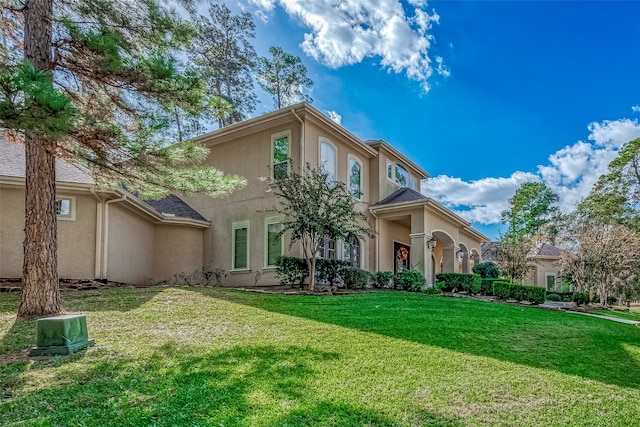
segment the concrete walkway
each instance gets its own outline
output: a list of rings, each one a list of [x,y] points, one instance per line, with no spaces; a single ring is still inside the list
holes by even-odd
[[[593,317],[599,318],[616,322],[628,324],[638,326],[640,326],[640,322],[632,320],[619,318],[615,317],[606,316],[595,314],[579,312],[571,311],[566,311],[567,313],[571,313],[583,315]]]

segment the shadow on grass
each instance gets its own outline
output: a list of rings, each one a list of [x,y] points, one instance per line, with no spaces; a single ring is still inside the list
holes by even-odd
[[[29,425],[95,425],[140,426],[144,425],[171,426],[201,426],[205,425],[244,426],[254,425],[269,426],[361,426],[365,425],[386,426],[398,425],[399,421],[358,404],[330,401],[315,391],[317,376],[312,367],[319,359],[339,364],[337,354],[299,347],[238,347],[222,353],[206,353],[195,356],[192,348],[181,348],[170,342],[156,349],[152,357],[144,360],[119,359],[102,362],[97,361],[62,373],[56,373],[51,385],[44,384],[36,390],[15,393],[15,397],[0,404],[0,424],[23,423]],[[421,413],[421,425],[457,426],[457,421],[444,419],[429,413]]]
[[[469,299],[459,299],[403,293],[382,292],[344,296],[284,296],[237,291],[189,288],[204,295],[273,312],[312,320],[418,343],[430,345],[472,355],[489,357],[508,362],[556,371],[619,386],[636,388],[640,386],[640,362],[624,346],[640,347],[640,328],[591,318],[532,308],[482,302]]]

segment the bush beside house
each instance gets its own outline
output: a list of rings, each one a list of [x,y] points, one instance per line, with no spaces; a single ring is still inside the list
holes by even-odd
[[[441,273],[436,275],[436,282],[444,282],[445,286],[442,290],[448,292],[465,291],[476,295],[481,289],[481,276],[477,274],[461,273]]]

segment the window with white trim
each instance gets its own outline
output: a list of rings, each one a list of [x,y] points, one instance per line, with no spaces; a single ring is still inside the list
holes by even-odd
[[[409,187],[417,190],[417,182],[415,178],[412,178],[408,171],[404,167],[389,160],[386,160],[387,179],[400,186],[405,187]]]
[[[362,199],[362,163],[355,157],[350,155],[348,161],[348,190],[350,194],[354,197],[358,199]]]
[[[287,177],[289,172],[290,146],[291,135],[289,130],[271,135],[271,151],[272,155],[271,157],[272,177],[275,179],[279,179]]]
[[[336,258],[336,240],[332,239],[325,238],[323,247],[316,253],[316,258],[328,259],[335,260]]]
[[[547,272],[546,274],[545,272],[546,285],[546,289],[550,291],[551,291],[555,290],[556,282],[556,274]]]
[[[57,219],[62,220],[75,221],[76,217],[75,208],[76,200],[75,196],[56,196],[55,204],[56,212]]]
[[[328,180],[331,182],[335,182],[336,178],[336,147],[327,139],[322,137],[320,138],[319,157],[319,166],[323,168],[326,172],[328,176]]]
[[[242,270],[249,269],[249,232],[250,228],[249,221],[242,221],[244,222],[233,223],[232,228],[232,270]]]
[[[277,264],[277,258],[283,254],[284,250],[284,240],[281,233],[282,229],[282,224],[279,219],[268,219],[265,226],[266,234],[265,241],[266,245],[265,256],[265,267],[275,267]]]
[[[361,245],[359,239],[355,235],[351,234],[344,242],[344,261],[348,262],[352,266],[360,268],[361,266]]]

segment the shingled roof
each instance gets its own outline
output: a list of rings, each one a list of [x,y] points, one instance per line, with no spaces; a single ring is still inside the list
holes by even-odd
[[[26,158],[24,145],[20,143],[11,143],[6,140],[0,128],[0,175],[23,178],[25,177],[25,166]],[[90,184],[96,184],[88,170],[78,165],[72,164],[61,159],[56,159],[56,180],[60,182]]]
[[[420,193],[414,190],[407,187],[403,187],[395,191],[388,196],[378,202],[374,204],[374,206],[392,204],[413,201],[427,199],[427,197]]]
[[[176,195],[171,194],[159,200],[145,200],[144,202],[155,209],[157,211],[163,214],[175,215],[177,217],[206,221],[206,219],[190,206]]]
[[[0,176],[6,176],[20,178],[25,178],[25,164],[26,158],[24,145],[19,143],[12,143],[7,141],[0,128]],[[157,201],[147,200],[141,201],[146,204],[161,214],[166,214],[175,215],[175,217],[206,221],[207,220],[180,198],[174,195],[170,195]],[[75,183],[91,185],[95,185],[95,181],[92,177],[89,171],[81,166],[70,163],[62,159],[56,159],[56,181],[66,183]]]
[[[536,245],[532,250],[530,254],[533,257],[548,258],[561,257],[562,251],[556,247],[547,243],[541,242]],[[481,255],[483,261],[495,261],[494,255],[494,251],[498,248],[500,242],[486,242],[481,244]]]

